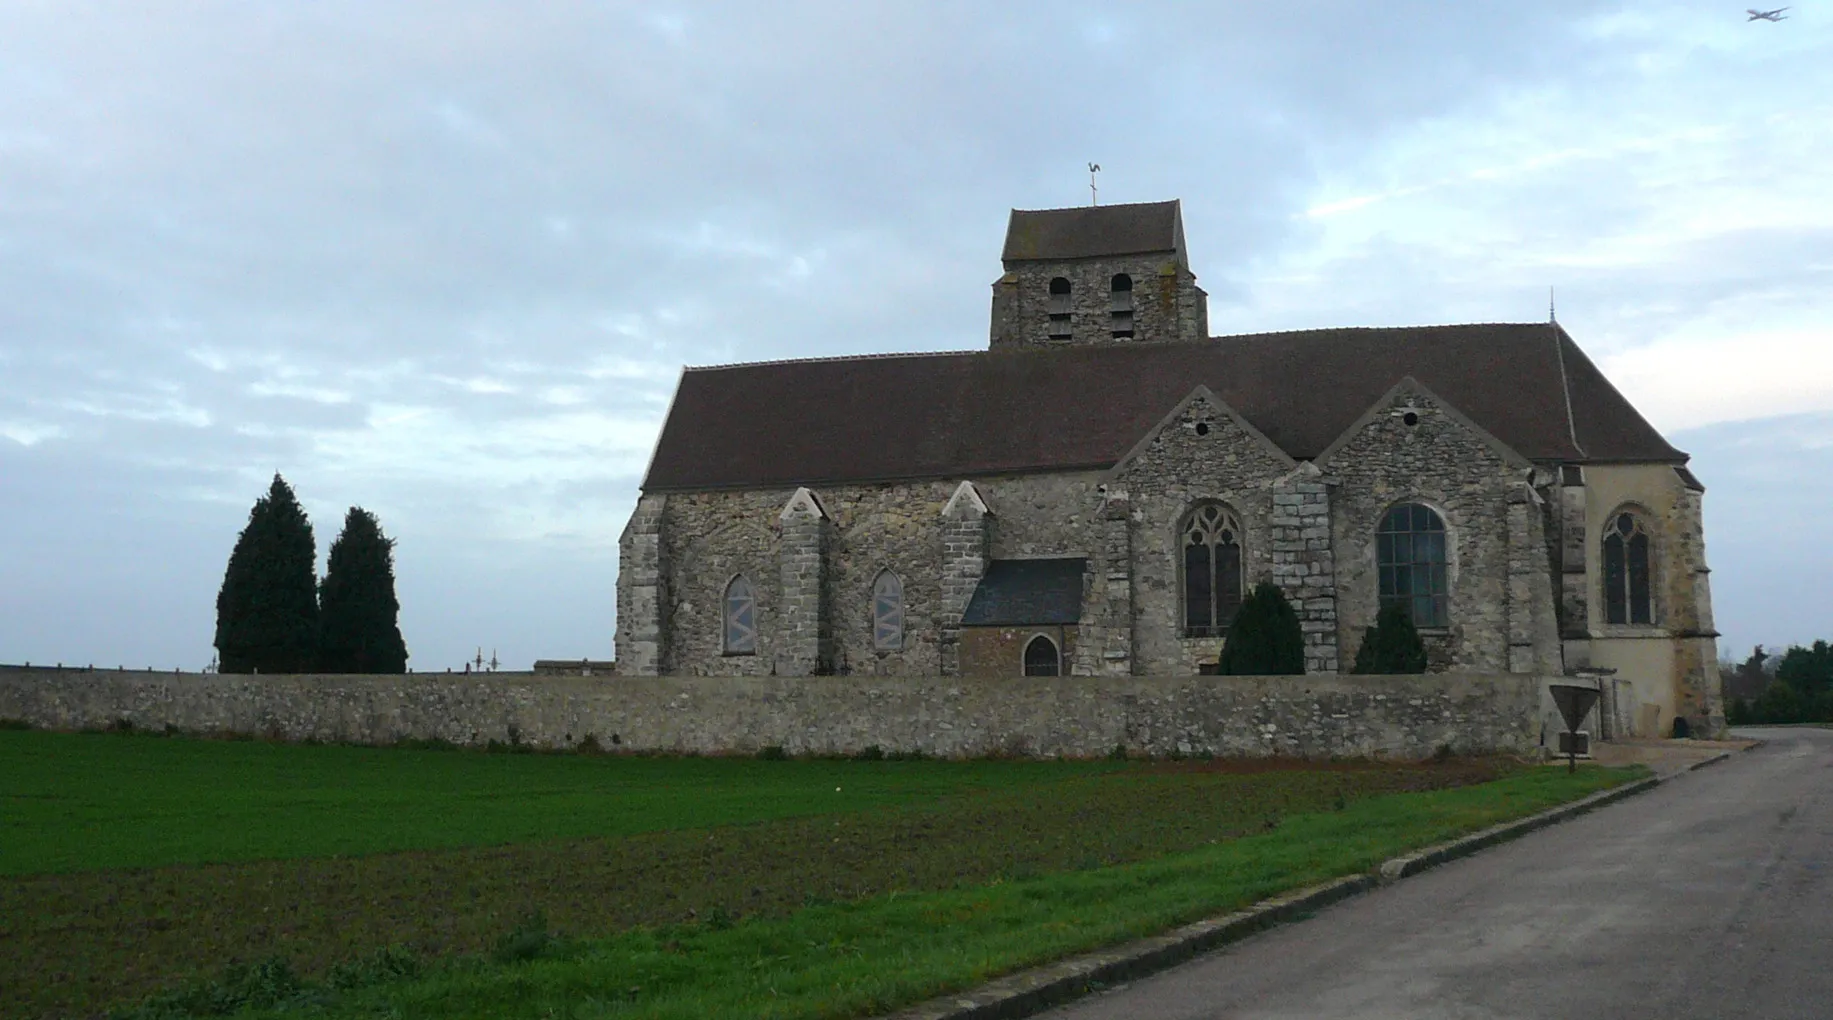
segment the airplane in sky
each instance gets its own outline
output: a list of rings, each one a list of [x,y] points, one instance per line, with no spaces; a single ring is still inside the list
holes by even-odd
[[[1773,22],[1778,22],[1787,18],[1783,12],[1791,8],[1785,7],[1767,11],[1760,11],[1756,9],[1747,9],[1748,16],[1747,21],[1763,20]]]

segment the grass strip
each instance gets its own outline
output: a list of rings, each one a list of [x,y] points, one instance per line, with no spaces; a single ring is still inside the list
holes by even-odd
[[[1644,770],[1587,768],[1574,775],[1538,768],[1478,786],[1366,798],[1336,810],[1285,817],[1271,830],[1148,861],[912,895],[890,895],[743,922],[647,927],[603,939],[543,944],[524,962],[502,963],[478,956],[437,965],[417,977],[342,991],[307,986],[275,1008],[246,1015],[427,1018],[515,1017],[636,1018],[655,1020],[720,1017],[845,1018],[889,1011],[1013,971],[1243,907],[1284,891],[1368,870],[1390,857],[1569,801],[1642,775]],[[171,1016],[156,1000],[135,1016]]]

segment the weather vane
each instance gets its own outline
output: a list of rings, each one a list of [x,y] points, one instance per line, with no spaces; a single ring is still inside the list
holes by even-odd
[[[1088,168],[1090,174],[1091,206],[1098,205],[1098,195],[1095,175],[1099,173],[1101,169],[1100,165],[1096,163],[1090,162]]]

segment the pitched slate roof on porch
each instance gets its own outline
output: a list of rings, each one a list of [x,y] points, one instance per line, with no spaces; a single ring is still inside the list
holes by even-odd
[[[1002,560],[990,561],[968,604],[961,622],[963,626],[1028,626],[1075,625],[1081,619],[1083,580],[1087,560],[1083,558],[1056,558],[1052,559]]]
[[[1559,327],[1538,323],[1322,330],[1223,337],[1200,343],[1119,344],[1070,348],[855,357],[689,369],[684,373],[643,487],[647,492],[807,485],[1105,468],[1117,462],[1167,411],[1199,384],[1206,385],[1295,460],[1312,460],[1398,381],[1410,375],[1530,461],[1685,461],[1622,396]]]

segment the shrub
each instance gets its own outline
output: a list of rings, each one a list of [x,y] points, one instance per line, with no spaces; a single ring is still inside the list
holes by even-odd
[[[1227,675],[1295,675],[1304,673],[1304,647],[1302,630],[1296,614],[1277,585],[1263,581],[1257,585],[1241,605],[1230,625],[1218,664],[1218,672]]]
[[[757,756],[760,760],[775,761],[787,760],[788,756],[783,747],[779,745],[768,745],[760,749]]]
[[[1406,607],[1398,602],[1389,602],[1380,608],[1375,625],[1366,629],[1352,669],[1354,674],[1417,674],[1427,671],[1427,662],[1425,648]]]
[[[1782,656],[1777,666],[1776,679],[1786,684],[1796,693],[1798,706],[1796,717],[1788,720],[1770,720],[1800,722],[1833,721],[1833,649],[1823,639],[1808,647],[1792,646]]]
[[[886,757],[882,748],[877,745],[871,745],[853,754],[854,759],[861,761],[882,761]]]
[[[1752,722],[1750,708],[1743,698],[1739,697],[1733,699],[1727,710],[1727,724],[1732,726],[1747,725]]]
[[[1795,688],[1784,681],[1776,680],[1771,683],[1757,701],[1752,711],[1755,722],[1777,724],[1793,723],[1802,721],[1804,705]]]

